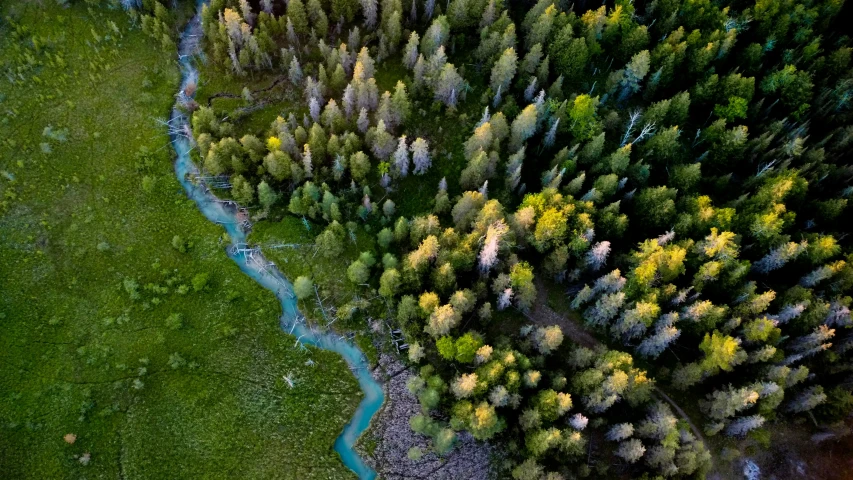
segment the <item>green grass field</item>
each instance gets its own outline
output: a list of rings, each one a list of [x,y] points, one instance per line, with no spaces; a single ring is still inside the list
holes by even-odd
[[[89,9],[83,4],[64,9],[49,1],[40,7],[28,2],[3,2],[0,12],[0,272],[0,478],[352,478],[331,447],[361,397],[356,383],[339,356],[321,351],[296,352],[292,338],[280,332],[276,299],[244,276],[223,252],[219,228],[207,222],[184,195],[173,174],[168,137],[155,119],[167,117],[179,81],[173,53],[130,26],[124,12]],[[291,390],[282,378],[289,374],[297,381]],[[304,366],[309,357],[317,367]]]

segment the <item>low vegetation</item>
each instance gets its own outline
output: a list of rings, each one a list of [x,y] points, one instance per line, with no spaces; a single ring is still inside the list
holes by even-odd
[[[352,478],[331,447],[360,400],[358,385],[339,356],[314,349],[301,353],[277,325],[280,308],[272,294],[250,281],[225,255],[221,229],[208,222],[184,195],[172,169],[172,151],[162,121],[169,114],[179,82],[174,43],[176,29],[196,7],[188,1],[178,11],[158,10],[167,38],[152,39],[141,27],[152,22],[111,7],[77,2],[63,7],[50,2],[4,2],[0,8],[0,241],[0,474],[3,478]],[[295,381],[291,389],[283,376]]]

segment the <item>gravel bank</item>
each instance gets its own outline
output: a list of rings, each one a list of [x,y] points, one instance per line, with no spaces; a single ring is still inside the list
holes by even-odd
[[[474,440],[468,433],[460,433],[456,447],[447,456],[439,457],[433,453],[426,453],[419,461],[410,460],[407,455],[410,448],[419,446],[426,452],[428,448],[428,437],[412,432],[409,426],[409,418],[421,411],[417,400],[406,388],[407,380],[416,375],[392,355],[382,354],[379,363],[373,373],[375,378],[384,384],[386,400],[383,409],[374,419],[370,430],[363,436],[359,446],[365,461],[385,480],[398,480],[419,479],[442,480],[446,479],[487,480],[492,479],[490,459],[493,450],[488,444]],[[376,441],[376,447],[371,455],[365,451],[365,442]]]

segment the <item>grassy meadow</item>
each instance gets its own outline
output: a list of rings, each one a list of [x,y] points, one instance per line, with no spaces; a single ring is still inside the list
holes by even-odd
[[[339,356],[322,351],[298,352],[278,326],[279,308],[274,297],[243,275],[224,253],[220,228],[206,221],[182,191],[172,172],[172,153],[165,130],[156,120],[167,117],[179,80],[174,51],[145,36],[122,11],[20,1],[0,4],[0,243],[0,478],[352,478],[331,447],[361,397],[356,383]],[[297,382],[292,390],[283,379],[287,374]],[[310,357],[317,366],[304,365]]]

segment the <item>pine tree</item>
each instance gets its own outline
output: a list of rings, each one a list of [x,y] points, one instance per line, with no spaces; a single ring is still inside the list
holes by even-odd
[[[328,143],[328,137],[322,127],[318,123],[313,123],[309,131],[308,144],[310,147],[310,155],[313,155],[313,161],[322,166],[325,163]]]
[[[620,443],[614,454],[629,463],[635,463],[642,457],[646,450],[641,441],[637,439],[630,439],[620,442]]]
[[[431,167],[431,160],[428,142],[422,138],[418,137],[411,145],[412,161],[414,165],[414,169],[413,173],[416,175],[423,175]]]
[[[418,18],[417,1],[412,0],[412,3],[409,16],[409,23],[413,23],[417,22]]]
[[[637,354],[651,358],[656,358],[673,342],[679,337],[681,332],[674,326],[669,325],[658,328],[654,334],[646,338],[640,343],[636,349]]]
[[[407,69],[412,70],[417,62],[419,55],[419,49],[420,39],[417,33],[413,31],[410,35],[409,39],[403,54],[403,62]],[[413,0],[413,5],[416,4]]]
[[[443,177],[439,184],[438,191],[435,197],[433,211],[435,214],[443,213],[450,209],[451,203],[447,191],[447,185],[446,178]],[[417,169],[417,162],[416,164],[416,171]]]
[[[308,19],[304,3],[300,0],[293,0],[287,3],[287,16],[292,25],[295,32],[300,35],[307,35],[309,32],[309,28]]]
[[[347,270],[347,277],[352,283],[357,285],[366,283],[369,278],[370,273],[368,267],[358,259],[350,264]]]
[[[521,177],[521,171],[525,154],[525,146],[521,146],[514,154],[509,157],[506,168],[506,185],[509,190],[514,190],[518,187]]]
[[[716,390],[711,394],[707,396],[707,401],[700,402],[700,406],[707,415],[713,419],[720,420],[724,420],[732,417],[741,411],[749,408],[755,404],[759,398],[759,393],[750,387],[734,388],[730,386],[724,390]]]
[[[342,97],[342,101],[347,119],[351,119],[355,109],[355,90],[352,85],[353,84],[348,84],[345,89]]]
[[[444,305],[433,310],[429,317],[428,323],[424,330],[435,338],[446,334],[459,323],[459,318],[451,305]],[[474,376],[473,378],[476,383],[476,374],[469,374]],[[469,382],[471,377],[468,376]]]
[[[576,97],[569,112],[569,118],[571,121],[571,131],[574,137],[579,140],[589,140],[596,136],[600,127],[600,123],[597,118],[596,113],[597,106],[599,101],[598,97],[594,97],[584,94]]]
[[[632,57],[630,61],[626,66],[624,75],[621,83],[623,88],[622,97],[626,98],[630,95],[640,90],[640,82],[647,76],[650,66],[650,55],[648,50],[643,50]]]
[[[395,87],[393,95],[391,100],[393,108],[393,113],[395,120],[398,125],[405,125],[411,114],[411,104],[405,84],[401,81],[398,81]]]
[[[379,294],[389,298],[394,296],[398,290],[401,284],[401,276],[395,268],[389,268],[384,271],[380,279],[380,283]]]
[[[527,47],[530,48],[537,43],[546,44],[552,31],[557,13],[556,7],[551,3],[531,25],[528,21],[528,18],[525,18],[525,28],[529,31],[525,38]],[[538,10],[534,9],[529,12],[529,14]]]
[[[652,302],[638,301],[633,308],[627,309],[614,325],[611,333],[615,336],[620,336],[626,342],[634,338],[642,337],[648,327],[660,313],[660,308],[656,303]]]
[[[254,202],[255,190],[253,185],[241,175],[236,175],[231,178],[232,189],[231,187],[231,194],[235,201],[243,205],[248,205]]]
[[[770,316],[768,317],[776,321],[781,324],[786,323],[794,319],[799,317],[805,310],[807,306],[803,303],[785,305],[782,309],[777,315]]]
[[[306,143],[303,148],[302,158],[303,168],[305,172],[306,177],[310,178],[313,177],[313,166],[312,155],[310,145]]]
[[[633,435],[634,429],[633,425],[630,423],[622,423],[615,425],[609,429],[606,435],[606,439],[612,441],[621,441],[631,437]]]
[[[427,20],[430,20],[432,18],[434,11],[435,4],[435,0],[426,0],[425,5],[425,15]]]
[[[480,20],[480,28],[490,27],[495,21],[497,17],[497,10],[495,0],[489,0],[489,1],[484,10]]]
[[[304,276],[298,276],[294,282],[293,291],[298,299],[303,300],[309,297],[314,293],[314,289],[313,282],[308,278]]]
[[[425,85],[425,78],[427,66],[426,65],[423,54],[420,54],[413,68],[413,87],[416,91],[421,88]]]
[[[477,192],[471,191],[465,191],[454,206],[451,213],[453,219],[457,229],[462,230],[469,228],[486,202],[482,195]]]
[[[324,12],[319,0],[309,0],[307,6],[308,18],[312,29],[320,38],[325,37],[328,33],[328,19],[326,13]]]
[[[480,120],[475,127],[475,131],[486,123],[490,121],[491,117],[488,106],[486,106],[483,115]]]
[[[358,151],[350,156],[349,163],[351,174],[354,180],[359,181],[363,181],[366,177],[370,170],[370,161],[367,155],[360,151]]]
[[[392,13],[386,17],[385,12],[389,9],[383,6],[383,18],[382,25],[381,46],[385,47],[386,53],[391,54],[396,53],[402,36],[402,13],[399,1],[397,1],[393,8]]]
[[[527,76],[532,76],[536,74],[537,69],[542,61],[543,53],[543,47],[541,43],[535,43],[524,57],[521,63],[520,70]]]
[[[394,138],[387,130],[383,121],[379,119],[378,126],[370,128],[366,136],[372,152],[377,159],[388,159],[391,154],[395,151],[395,143]]]
[[[548,355],[557,349],[563,343],[563,334],[559,326],[555,325],[543,328],[544,327],[538,327],[534,334],[534,341],[539,352],[544,355]]]
[[[845,261],[840,261],[835,263],[821,266],[801,278],[799,284],[805,287],[814,287],[819,283],[830,278],[843,268]]]
[[[322,124],[328,128],[333,132],[340,129],[344,121],[342,113],[335,100],[330,98],[321,115]]]
[[[828,326],[845,327],[850,327],[853,323],[853,318],[851,318],[851,312],[848,306],[837,301],[833,301],[830,306],[829,312],[824,320],[824,324]]]
[[[397,124],[397,119],[393,111],[393,107],[391,103],[391,92],[385,91],[382,96],[380,102],[376,115],[377,120],[383,121],[388,129],[393,130]]]
[[[509,275],[514,294],[514,297],[517,307],[523,311],[527,311],[532,305],[536,297],[536,288],[533,282],[533,270],[531,266],[525,262],[519,262],[511,267]]]
[[[726,427],[726,434],[730,436],[742,437],[750,431],[760,427],[764,424],[765,420],[761,415],[754,415],[736,419]]]
[[[358,9],[359,3],[354,0],[332,0],[331,5],[331,17],[333,20],[342,18],[348,22],[352,22]]]
[[[427,58],[436,53],[439,48],[448,40],[450,32],[450,25],[445,16],[441,15],[433,21],[421,40],[421,51]]]
[[[460,179],[460,185],[464,188],[468,188],[472,189],[480,185],[488,179],[493,168],[488,155],[482,149],[470,159],[465,169],[461,172]]]
[[[787,410],[794,413],[802,413],[813,410],[817,406],[827,401],[827,395],[825,394],[822,386],[816,385],[809,388],[802,392],[788,403]]]
[[[295,56],[291,59],[289,70],[288,77],[290,81],[293,85],[298,86],[302,82],[303,74],[298,60]]]
[[[508,226],[501,220],[489,225],[487,230],[483,246],[480,252],[478,262],[481,273],[487,273],[496,264],[500,247],[501,238],[508,232]]]
[[[312,76],[308,76],[305,80],[305,96],[306,100],[310,100],[312,98],[316,98],[320,103],[324,103],[323,100],[324,85],[318,81],[315,81]]]
[[[358,118],[356,123],[358,128],[362,133],[366,133],[370,126],[370,123],[367,109],[362,107],[360,110]]]
[[[602,268],[606,262],[610,252],[610,241],[603,241],[595,244],[587,253],[585,258],[587,264],[592,272],[596,272]]]
[[[319,103],[315,97],[311,97],[309,103],[309,112],[313,121],[318,122],[320,121],[320,117],[321,109]]]
[[[291,165],[292,161],[289,155],[280,151],[275,151],[267,155],[264,159],[263,163],[265,170],[277,180],[282,181],[291,177]]]
[[[367,47],[362,47],[357,56],[353,76],[354,80],[363,81],[374,77],[375,71],[375,63],[373,59],[370,55]]]
[[[513,48],[509,48],[504,51],[491,70],[490,87],[493,91],[497,91],[498,89],[507,90],[513,79],[516,73],[518,60],[517,54]]]
[[[279,196],[269,185],[266,181],[262,181],[257,188],[259,201],[264,208],[267,209],[269,208],[278,200]]]
[[[488,151],[492,146],[494,140],[491,128],[491,124],[488,121],[475,128],[474,132],[464,144],[465,156],[469,160],[480,151]]]
[[[588,418],[581,414],[582,413],[578,413],[570,418],[569,423],[575,430],[581,431],[585,429],[589,421]]]
[[[604,295],[598,299],[594,305],[586,310],[584,314],[585,321],[593,326],[607,326],[611,320],[617,316],[625,301],[625,292],[617,292]]]
[[[557,130],[559,126],[561,118],[557,117],[552,124],[549,130],[546,134],[543,143],[546,147],[552,147],[556,140]]]
[[[394,163],[400,176],[405,178],[408,175],[410,162],[409,151],[406,141],[406,136],[402,135],[398,140],[398,145],[394,155]]]
[[[378,17],[378,0],[360,0],[361,5],[363,14],[365,18],[364,24],[366,28],[372,30],[377,25]],[[354,44],[358,42],[349,42]]]
[[[522,112],[513,120],[511,128],[511,138],[510,149],[517,149],[536,132],[538,115],[537,110],[534,104],[530,104],[522,110]]]
[[[512,287],[507,287],[500,291],[498,297],[498,310],[504,310],[512,304],[513,294]]]
[[[571,307],[576,310],[591,300],[592,300],[596,292],[587,285],[586,285],[574,296],[576,297],[572,300]]]
[[[455,106],[456,101],[462,90],[464,84],[464,80],[458,73],[455,66],[447,62],[443,67],[434,87],[434,95],[435,99],[444,103],[450,107]]]

